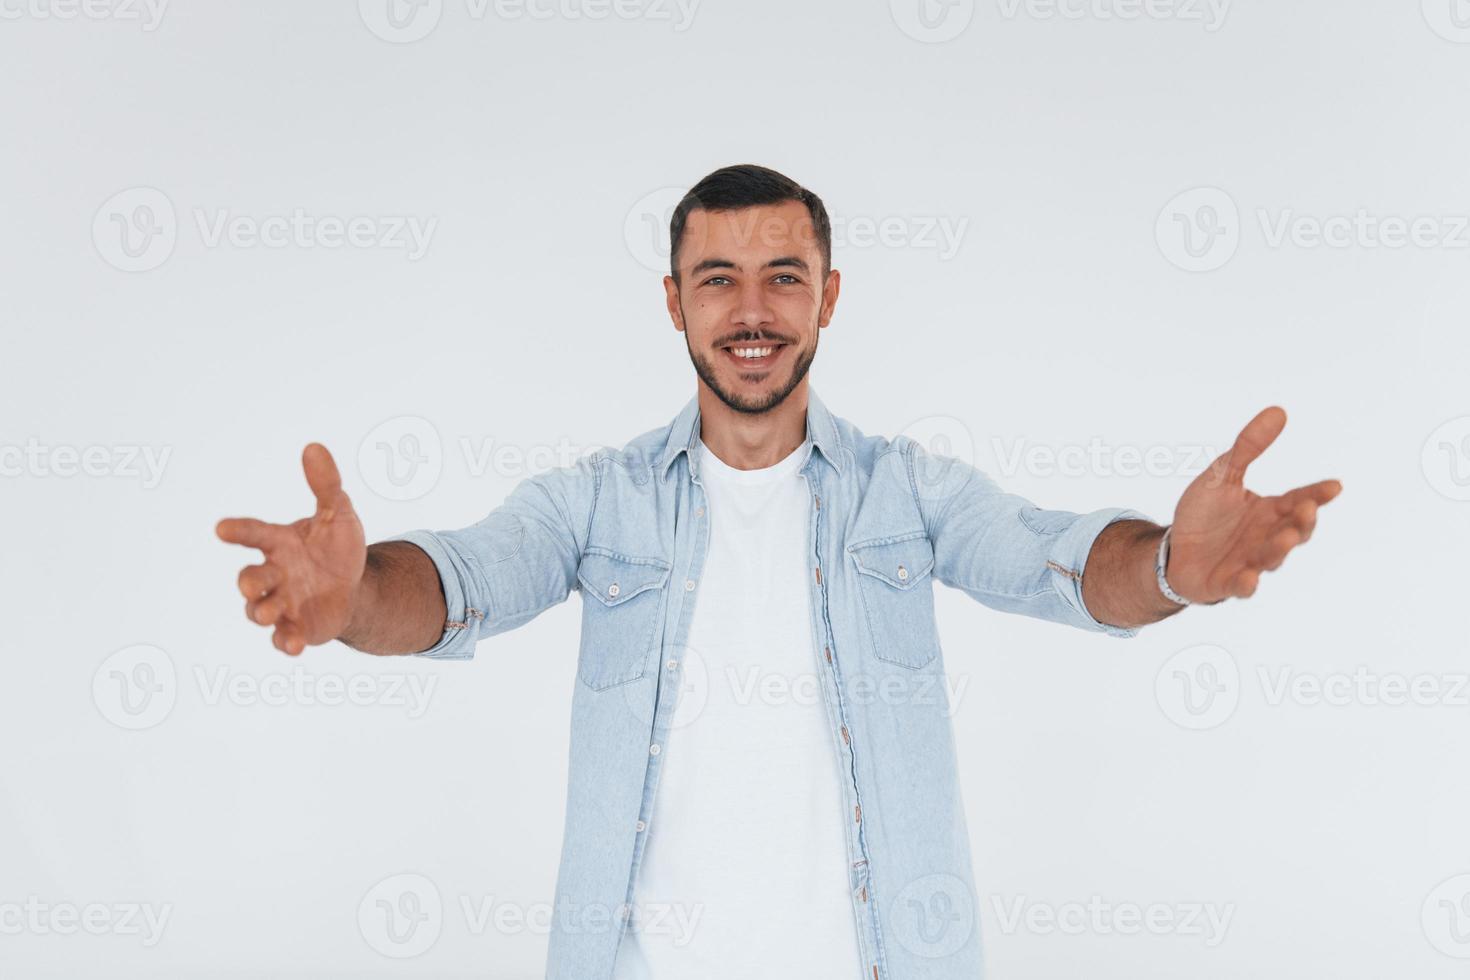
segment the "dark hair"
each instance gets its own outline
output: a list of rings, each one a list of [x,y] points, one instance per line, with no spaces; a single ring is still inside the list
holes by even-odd
[[[695,210],[724,211],[795,201],[805,205],[811,217],[822,258],[824,276],[831,268],[831,225],[825,206],[817,195],[783,174],[758,165],[745,164],[724,167],[707,175],[689,190],[673,211],[670,223],[670,260],[672,277],[679,282],[678,255],[689,214]]]

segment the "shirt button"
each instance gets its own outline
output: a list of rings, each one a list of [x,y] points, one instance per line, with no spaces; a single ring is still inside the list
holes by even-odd
[[[616,583],[612,583],[607,590],[610,597],[617,597],[620,593],[620,586]]]
[[[696,509],[696,516],[700,517],[704,516],[705,510],[702,506]]]
[[[666,666],[668,670],[674,670],[677,668],[678,664],[677,660],[671,659],[666,662]]]
[[[637,832],[643,832],[646,828],[646,823],[642,820],[638,820],[636,824],[636,828]]]
[[[900,580],[907,580],[909,574],[907,569],[902,564],[898,568],[897,575]]]
[[[651,745],[649,750],[650,754],[656,756],[660,753],[661,749],[660,744],[655,743]]]
[[[685,586],[686,591],[693,591],[695,587],[695,582],[692,578],[686,581]]]

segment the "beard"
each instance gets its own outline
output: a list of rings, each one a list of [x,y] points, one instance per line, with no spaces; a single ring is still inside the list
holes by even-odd
[[[703,354],[694,352],[689,342],[689,331],[685,329],[686,346],[697,375],[722,403],[733,410],[747,415],[758,415],[769,411],[780,405],[805,378],[814,359],[820,330],[814,331],[812,348],[798,353],[789,378],[784,385],[772,392],[752,398],[743,397],[727,390],[719,383],[715,366],[711,358]]]

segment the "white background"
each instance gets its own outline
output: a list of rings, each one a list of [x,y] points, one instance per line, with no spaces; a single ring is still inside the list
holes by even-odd
[[[234,576],[249,554],[213,538],[222,515],[290,520],[310,512],[298,454],[314,438],[334,451],[371,537],[473,523],[531,469],[478,453],[617,445],[670,419],[694,390],[684,342],[666,320],[651,228],[681,190],[718,165],[751,161],[778,168],[822,194],[838,225],[844,291],[811,375],[828,406],[870,432],[936,431],[1011,488],[1051,507],[1134,506],[1165,522],[1203,447],[1222,450],[1257,409],[1278,402],[1291,414],[1286,432],[1248,476],[1264,492],[1335,476],[1345,483],[1311,541],[1249,601],[1190,611],[1125,642],[1000,615],[940,588],[940,621],[951,684],[966,684],[954,717],[992,977],[1463,977],[1470,946],[1467,822],[1464,562],[1470,521],[1470,393],[1467,388],[1470,215],[1470,10],[1459,0],[1204,4],[932,2],[927,33],[912,4],[704,0],[690,19],[651,0],[598,20],[576,5],[501,8],[444,0],[394,32],[381,1],[170,5],[159,19],[120,1],[0,0],[0,464],[0,586],[5,622],[0,690],[0,908],[141,904],[170,914],[158,943],[116,921],[99,935],[59,935],[57,918],[0,918],[0,977],[535,977],[544,971],[545,929],[474,924],[460,902],[531,912],[551,899],[561,834],[579,599],[485,645],[468,665],[374,660],[333,645],[288,661],[243,616]],[[429,879],[444,907],[418,958],[389,959],[357,913],[379,881],[405,872]],[[435,222],[423,255],[387,244],[331,246],[305,232],[275,247],[208,234],[222,215],[242,230],[295,211],[314,219]],[[1011,912],[1100,902],[1228,912],[1227,932],[1128,933],[1091,922],[1072,935]],[[1354,688],[1340,705],[1274,692],[1280,678],[1353,676],[1427,684],[1421,703],[1384,704]],[[293,691],[269,704],[248,689],[297,670],[370,684],[373,703],[327,705]],[[1390,247],[1371,230],[1313,245],[1309,227],[1361,211],[1372,220],[1428,218],[1421,243]],[[374,447],[422,430],[428,420],[426,484],[395,490]],[[142,731],[118,699],[139,643],[159,690]],[[1177,670],[1195,678],[1205,643],[1229,713],[1191,714]],[[421,713],[393,701],[403,675],[433,686]],[[1129,446],[1175,461],[1144,475],[1121,473]],[[126,459],[133,447],[168,456],[157,479]],[[1045,459],[1093,446],[1104,453],[1055,473]],[[62,474],[90,446],[94,473]],[[116,222],[137,220],[129,257]],[[950,249],[927,226],[964,230]],[[891,218],[886,242],[863,233]]]

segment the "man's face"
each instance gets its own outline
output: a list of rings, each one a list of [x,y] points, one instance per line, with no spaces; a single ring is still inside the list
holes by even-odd
[[[762,413],[780,404],[804,378],[816,352],[819,330],[828,326],[839,290],[840,274],[834,270],[824,276],[821,252],[807,207],[797,200],[730,211],[695,211],[689,214],[678,254],[679,284],[665,276],[667,305],[675,327],[685,333],[687,346],[698,376],[728,407],[744,413]]]

